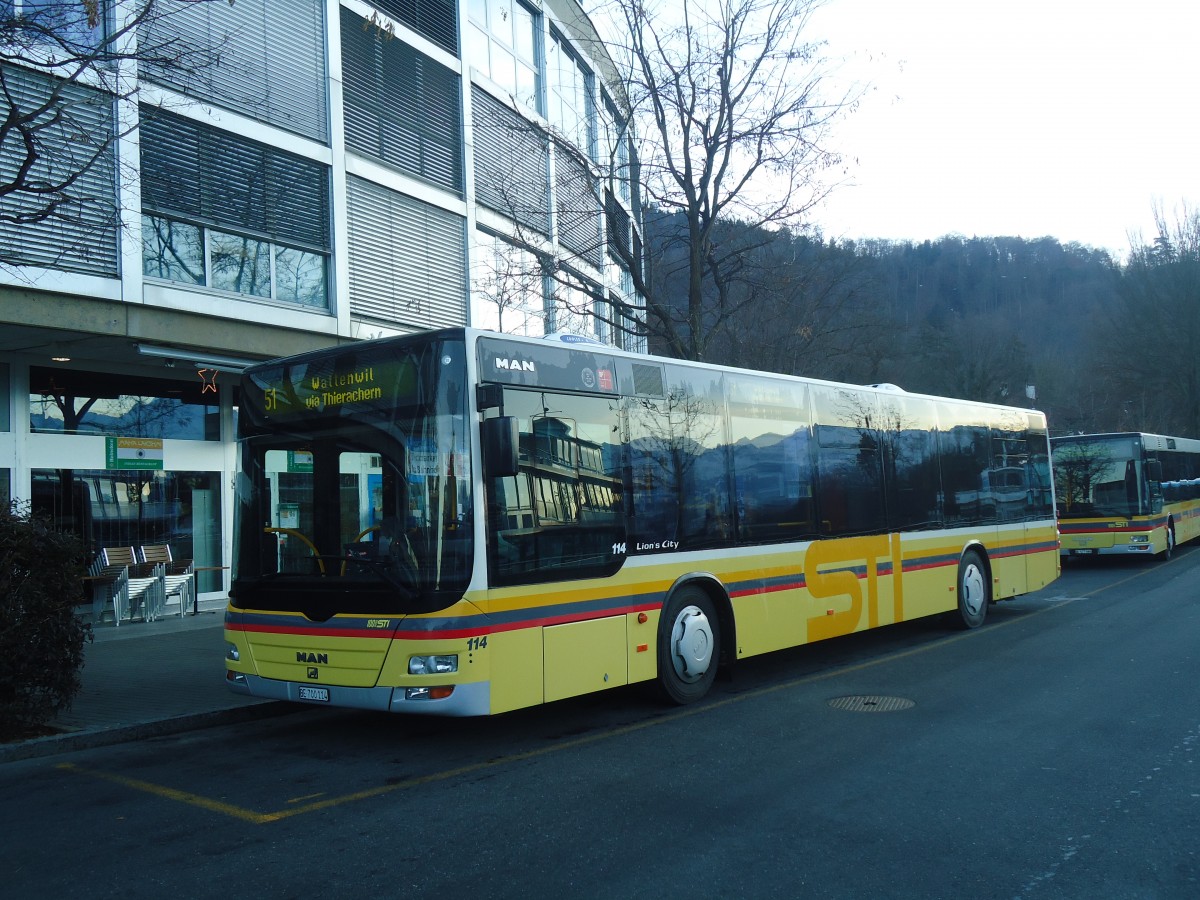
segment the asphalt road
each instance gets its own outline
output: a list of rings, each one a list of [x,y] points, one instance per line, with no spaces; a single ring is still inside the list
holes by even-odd
[[[1168,563],[1100,560],[1070,567],[1048,590],[992,607],[985,627],[969,633],[948,632],[934,622],[911,623],[744,662],[700,706],[666,709],[641,689],[624,689],[486,720],[413,719],[312,708],[287,717],[0,766],[0,864],[6,896],[97,897],[682,897],[1200,898],[1200,548],[1187,548]]]

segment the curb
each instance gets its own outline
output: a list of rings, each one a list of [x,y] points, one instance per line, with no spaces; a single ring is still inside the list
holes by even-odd
[[[305,706],[285,701],[265,701],[261,703],[201,713],[197,713],[91,731],[72,732],[35,738],[27,741],[0,746],[0,764],[67,753],[223,725],[234,724],[290,714],[305,710]]]

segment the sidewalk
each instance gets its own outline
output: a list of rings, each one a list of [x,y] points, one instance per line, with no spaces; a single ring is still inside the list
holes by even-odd
[[[127,622],[118,627],[103,625],[94,628],[94,642],[85,645],[81,688],[70,709],[48,724],[60,730],[58,734],[0,746],[0,763],[61,753],[290,712],[300,707],[292,704],[263,700],[233,693],[224,685],[223,611],[202,611],[198,615],[166,618],[151,623]]]

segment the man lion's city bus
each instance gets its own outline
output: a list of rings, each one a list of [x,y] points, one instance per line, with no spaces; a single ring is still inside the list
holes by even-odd
[[[1051,439],[1061,539],[1061,552],[1065,557],[1104,554],[1170,557],[1176,544],[1188,541],[1200,534],[1200,441],[1142,433],[1116,433],[1062,436]]]
[[[890,386],[860,387],[635,355],[570,336],[536,339],[457,329],[348,345],[254,366],[241,382],[236,568],[225,625],[228,685],[255,696],[386,711],[457,715],[492,714],[633,683],[654,683],[671,703],[704,697],[719,669],[745,657],[939,613],[965,629],[982,625],[990,603],[1044,587],[1059,575],[1059,559],[1046,421],[1040,412],[915,395]]]

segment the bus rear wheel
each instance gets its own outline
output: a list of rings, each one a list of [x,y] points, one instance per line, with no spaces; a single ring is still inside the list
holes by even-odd
[[[687,586],[676,592],[665,607],[659,629],[658,664],[658,685],[660,693],[669,701],[681,705],[701,699],[709,690],[715,678],[720,656],[720,625],[714,603],[707,593],[695,586]]]
[[[957,612],[952,614],[954,626],[965,630],[977,628],[983,624],[991,598],[990,583],[986,566],[978,550],[967,550],[960,560],[957,585],[958,605]]]

